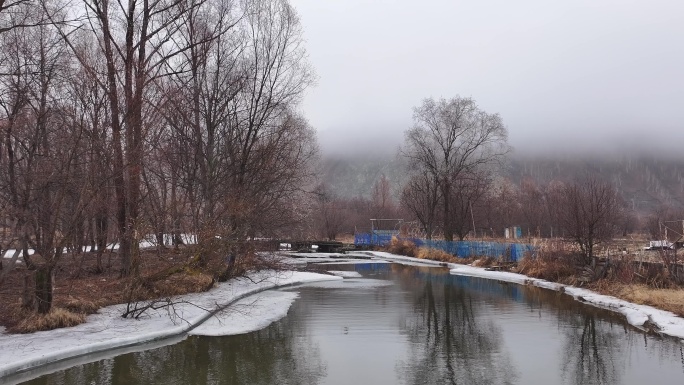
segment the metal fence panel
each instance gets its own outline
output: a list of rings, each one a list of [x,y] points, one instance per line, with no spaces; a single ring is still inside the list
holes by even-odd
[[[534,252],[533,246],[528,244],[514,243],[484,242],[486,241],[451,241],[435,240],[413,239],[405,239],[413,242],[419,247],[426,247],[441,250],[461,258],[480,257],[506,258],[512,261],[518,261],[524,256],[526,252]],[[378,246],[386,246],[391,242],[392,236],[366,233],[355,234],[355,245],[369,246],[373,245]]]

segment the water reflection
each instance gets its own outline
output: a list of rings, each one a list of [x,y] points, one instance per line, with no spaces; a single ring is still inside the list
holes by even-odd
[[[607,384],[684,383],[684,353],[680,341],[647,335],[627,325],[622,317],[611,312],[581,304],[566,295],[537,288],[451,275],[447,269],[370,263],[361,265],[336,265],[335,270],[356,270],[366,277],[391,281],[392,285],[365,285],[359,280],[345,280],[343,284],[293,288],[301,293],[287,317],[258,332],[228,337],[192,337],[178,344],[91,363],[46,376],[29,383],[36,384],[354,384]]]
[[[429,279],[424,282],[421,294],[414,299],[414,317],[407,321],[406,331],[412,344],[411,353],[403,368],[409,384],[515,384],[516,374],[510,362],[508,353],[502,350],[501,330],[492,321],[479,318],[477,313],[481,303],[473,301],[464,288],[441,283],[435,283]]]
[[[127,354],[110,359],[76,367],[34,380],[30,384],[179,384],[197,385],[202,384],[253,384],[257,385],[284,384],[315,384],[327,373],[314,343],[295,335],[297,316],[278,322],[259,332],[237,336],[219,337],[191,337],[179,344],[132,354]]]
[[[625,330],[615,330],[610,323],[599,323],[594,314],[587,314],[576,317],[571,317],[570,321],[575,327],[564,328],[565,350],[567,355],[562,370],[565,379],[572,384],[605,384],[620,383],[620,375],[628,361],[622,350],[624,343],[617,343],[623,338],[631,339],[629,333],[625,333]]]

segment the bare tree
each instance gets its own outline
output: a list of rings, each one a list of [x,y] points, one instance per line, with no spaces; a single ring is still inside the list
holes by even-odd
[[[540,187],[530,178],[525,178],[521,181],[520,188],[520,197],[522,218],[524,221],[524,225],[527,229],[527,235],[535,237],[541,237],[542,229],[547,213],[545,209],[546,203],[546,196]]]
[[[567,237],[579,246],[586,263],[590,263],[594,255],[595,246],[613,237],[619,224],[623,205],[616,191],[610,184],[602,182],[594,178],[589,177],[583,181],[565,187],[563,196],[562,217],[563,226]]]
[[[11,31],[15,29],[23,29],[37,26],[44,25],[44,21],[42,17],[35,17],[40,14],[39,9],[31,0],[0,0],[0,34]]]
[[[476,232],[475,216],[475,212],[491,185],[491,178],[487,172],[479,171],[462,173],[459,178],[451,182],[450,195],[444,199],[450,200],[449,204],[452,215],[451,220],[452,231],[457,235],[459,240],[463,241],[470,231]]]
[[[440,203],[440,196],[437,181],[428,173],[414,175],[403,188],[401,198],[401,204],[419,223],[426,238],[431,240],[436,229],[438,217],[438,212],[437,208]]]
[[[374,218],[391,218],[396,216],[396,208],[392,196],[390,182],[388,178],[382,173],[380,177],[372,187],[371,196],[371,216]]]
[[[150,85],[165,74],[175,57],[189,48],[178,44],[176,36],[183,25],[183,15],[202,6],[203,2],[180,0],[160,0],[139,2],[131,1],[125,8],[121,3],[113,4],[108,0],[83,0],[85,21],[75,26],[67,24],[53,15],[50,20],[61,26],[60,31],[82,66],[92,73],[101,75],[95,79],[107,98],[109,115],[110,143],[113,150],[114,187],[116,199],[116,214],[118,227],[121,259],[121,276],[127,276],[135,270],[138,262],[138,241],[141,237],[140,214],[142,171],[144,164],[144,145],[146,137],[150,108],[154,103],[151,99]],[[89,31],[99,43],[97,47],[104,62],[104,73],[99,73],[97,68],[92,68],[75,47],[71,37],[76,30]]]
[[[546,188],[546,209],[549,220],[549,226],[550,228],[549,237],[563,237],[563,222],[564,192],[566,188],[566,185],[558,181],[551,181]]]
[[[497,235],[502,236],[504,233],[504,229],[517,224],[520,217],[519,189],[508,180],[504,179],[497,182],[494,182],[489,191],[483,198],[482,209],[484,216],[484,225],[489,228],[493,236]]]
[[[75,236],[83,227],[83,215],[89,199],[82,181],[85,177],[84,130],[83,120],[79,118],[79,107],[69,95],[70,62],[62,39],[50,25],[40,25],[23,31],[14,30],[2,35],[4,52],[12,56],[12,60],[4,61],[9,75],[1,77],[3,93],[0,103],[8,119],[3,128],[4,150],[0,155],[1,169],[0,197],[8,205],[19,232],[19,245],[23,252],[23,259],[29,272],[34,272],[34,285],[31,296],[24,295],[24,306],[34,305],[39,314],[48,312],[52,304],[52,275],[65,247],[72,243]],[[29,292],[30,276],[25,275],[25,293]],[[28,255],[29,248],[35,250],[35,255]]]
[[[498,114],[490,114],[479,109],[474,100],[457,96],[449,100],[426,99],[421,106],[414,110],[414,127],[406,132],[404,155],[410,160],[415,172],[428,174],[437,181],[442,197],[449,197],[453,195],[454,184],[468,173],[472,173],[500,162],[509,150],[507,143],[507,130]],[[441,206],[444,236],[446,240],[452,241],[455,231],[453,222],[454,212],[450,199],[444,199]]]
[[[335,240],[337,235],[341,233],[346,220],[345,213],[344,202],[337,197],[334,194],[327,185],[321,184],[316,188],[315,192],[317,196],[316,217],[316,222],[317,232],[329,240]]]

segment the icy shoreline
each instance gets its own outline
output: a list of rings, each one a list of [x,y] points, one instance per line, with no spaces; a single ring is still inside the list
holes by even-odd
[[[137,320],[125,319],[119,317],[126,305],[114,305],[103,308],[96,314],[88,316],[86,322],[75,327],[25,334],[9,334],[0,329],[0,380],[49,365],[95,353],[124,348],[179,337],[181,341],[198,326],[213,317],[215,312],[244,298],[268,289],[311,282],[335,280],[342,280],[342,277],[313,273],[288,271],[286,272],[263,272],[250,276],[251,280],[241,279],[219,284],[208,292],[191,294],[175,297],[174,300],[184,301],[175,306],[175,315],[171,316],[166,310],[150,311],[144,319]],[[249,329],[249,325],[243,325],[243,331]],[[21,381],[29,380],[24,377]]]
[[[262,272],[251,277],[256,283],[246,279],[222,283],[208,292],[183,295],[174,299],[186,301],[175,306],[175,319],[163,310],[152,312],[143,320],[122,319],[120,315],[126,305],[116,305],[103,308],[96,314],[89,316],[84,324],[73,327],[23,335],[9,334],[0,329],[0,380],[14,382],[28,380],[47,373],[129,352],[159,347],[180,342],[189,335],[222,335],[244,333],[262,328],[287,314],[287,310],[297,295],[290,293],[281,297],[264,295],[261,300],[250,297],[269,289],[319,281],[340,281],[345,277],[358,277],[358,273],[346,271],[330,271],[338,276],[313,273],[288,271],[284,272]],[[684,319],[672,313],[644,305],[639,305],[584,289],[555,283],[510,272],[488,271],[482,268],[401,256],[384,252],[363,252],[364,255],[371,256],[373,260],[329,260],[330,255],[308,256],[305,262],[350,263],[385,263],[394,262],[407,265],[448,267],[451,274],[477,277],[539,287],[569,294],[578,301],[624,314],[628,323],[640,329],[656,329],[662,334],[684,339]],[[230,305],[238,306],[248,299],[247,305],[255,309],[253,317],[242,317],[239,311],[233,319],[229,313],[213,317],[216,311]],[[263,310],[253,304],[260,300],[265,304]]]
[[[426,260],[392,254],[384,252],[367,252],[372,256],[399,263],[407,263],[436,266],[444,266],[450,268],[450,274],[477,277],[525,285],[529,285],[566,293],[578,301],[609,310],[625,315],[628,323],[642,330],[654,329],[659,333],[684,340],[684,319],[673,313],[655,308],[651,306],[636,304],[610,296],[597,293],[590,290],[529,277],[521,274],[497,271],[488,271],[483,268],[457,264]]]

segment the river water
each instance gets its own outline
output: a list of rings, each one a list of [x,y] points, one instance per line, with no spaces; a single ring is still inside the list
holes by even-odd
[[[28,384],[373,384],[684,384],[684,346],[679,340],[649,335],[628,325],[622,316],[577,302],[568,296],[543,289],[449,274],[448,269],[372,263],[353,265],[334,265],[334,270],[358,271],[363,277],[282,289],[299,295],[286,317],[259,331],[241,335],[217,337],[192,336],[177,344],[120,356],[70,368],[32,380]]]

